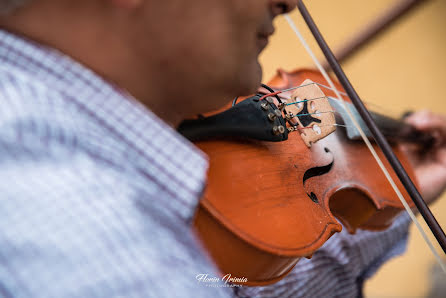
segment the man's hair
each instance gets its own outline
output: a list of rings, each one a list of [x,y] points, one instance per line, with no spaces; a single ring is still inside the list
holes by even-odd
[[[6,15],[10,13],[16,9],[24,5],[26,3],[30,1],[28,0],[0,0],[0,15]]]

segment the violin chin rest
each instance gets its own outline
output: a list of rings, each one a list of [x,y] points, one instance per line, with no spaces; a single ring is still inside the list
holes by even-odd
[[[207,117],[201,117],[198,119],[183,121],[178,128],[178,132],[191,141],[198,141],[221,138],[244,138],[264,141],[277,142],[288,140],[288,132],[285,120],[276,105],[265,100],[258,100],[262,95],[256,95],[242,101],[229,109],[218,114]]]

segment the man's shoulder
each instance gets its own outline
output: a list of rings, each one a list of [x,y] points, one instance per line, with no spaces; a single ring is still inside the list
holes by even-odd
[[[109,134],[86,115],[61,92],[46,82],[34,77],[28,73],[12,68],[6,69],[0,65],[0,192],[3,193],[2,199],[7,200],[11,198],[35,199],[48,198],[56,199],[62,196],[75,196],[84,198],[114,196],[121,195],[125,197],[132,191],[136,191],[135,184],[130,178],[132,174],[129,169],[118,168],[120,158],[107,145],[111,143]]]
[[[0,66],[0,112],[1,116],[0,121],[9,119],[12,117],[36,117],[40,116],[41,119],[55,117],[61,114],[65,115],[73,111],[74,106],[69,101],[65,100],[63,96],[59,91],[49,84],[41,80],[34,78],[31,74],[12,68],[5,68]]]
[[[14,69],[5,69],[0,66],[0,177],[17,177],[16,181],[23,181],[37,190],[39,185],[52,186],[46,189],[57,194],[57,190],[69,190],[78,191],[75,181],[84,181],[82,189],[90,188],[111,193],[117,192],[124,193],[127,186],[131,189],[140,191],[149,192],[153,195],[159,191],[157,184],[146,181],[140,183],[141,175],[134,166],[135,162],[140,159],[138,155],[128,148],[128,144],[115,136],[108,128],[95,118],[90,115],[72,100],[71,93],[67,96],[60,88],[54,88],[46,82],[32,77],[29,73]],[[78,99],[84,103],[88,100],[79,94]],[[8,183],[0,186],[7,187]]]
[[[0,66],[0,144],[12,144],[16,147],[28,147],[29,151],[50,150],[54,147],[74,146],[79,142],[79,138],[86,133],[103,133],[96,130],[100,129],[93,124],[79,108],[63,95],[60,91],[44,81],[34,78],[28,73],[12,68],[5,68]]]

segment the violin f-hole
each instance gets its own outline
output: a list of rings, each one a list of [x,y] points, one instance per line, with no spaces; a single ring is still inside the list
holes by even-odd
[[[328,148],[324,147],[324,151],[327,153],[331,154],[332,158],[332,160],[329,164],[322,166],[314,167],[307,170],[304,174],[303,179],[303,184],[305,190],[305,184],[307,180],[313,177],[320,176],[324,175],[330,172],[334,163],[334,157],[330,150]],[[314,192],[307,192],[307,196],[315,203],[319,203],[319,200]]]

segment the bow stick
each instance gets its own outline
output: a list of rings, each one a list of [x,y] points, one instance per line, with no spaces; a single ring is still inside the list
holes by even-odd
[[[415,205],[424,219],[446,255],[446,236],[435,218],[398,159],[393,152],[389,144],[379,129],[353,87],[313,20],[302,0],[299,0],[297,6],[305,21],[334,72],[354,105],[372,133],[376,142],[379,146],[401,182],[414,202]],[[430,241],[427,237],[404,198],[392,179],[369,141],[352,116],[347,107],[345,108],[350,115],[353,122],[358,129],[365,142],[381,168],[412,219],[437,259],[444,272],[446,273],[446,267]],[[317,59],[288,15],[285,16],[288,22],[297,35],[327,81],[341,100],[341,97],[328,75]]]

